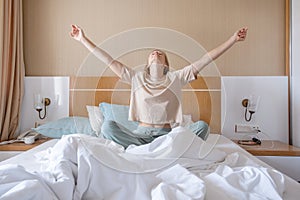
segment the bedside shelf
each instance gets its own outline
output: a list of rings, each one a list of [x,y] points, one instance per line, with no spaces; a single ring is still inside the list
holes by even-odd
[[[236,143],[250,153],[255,156],[300,156],[300,148],[278,141],[266,140],[262,140],[262,141],[261,145],[244,145],[238,144],[238,140],[232,140]]]
[[[26,144],[22,142],[8,144],[2,145],[0,145],[0,151],[26,151],[43,143],[51,139],[52,138],[49,138],[45,139],[40,139],[36,140],[34,144]]]

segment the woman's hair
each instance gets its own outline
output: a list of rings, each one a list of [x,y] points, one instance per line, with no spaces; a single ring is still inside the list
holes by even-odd
[[[159,49],[155,49],[150,52],[152,53],[154,51],[158,51],[162,52],[165,57],[165,66],[166,66],[164,70],[164,75],[166,75],[169,70],[169,63],[167,55],[165,52]],[[148,74],[150,73],[149,70],[149,62],[147,59],[147,63],[144,69]]]

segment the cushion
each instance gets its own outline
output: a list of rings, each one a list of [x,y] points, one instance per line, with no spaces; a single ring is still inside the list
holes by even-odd
[[[136,130],[137,126],[138,126],[138,122],[130,121],[128,120],[129,112],[129,106],[124,105],[112,104],[111,104],[103,102],[99,104],[101,112],[102,112],[104,120],[111,120],[116,122],[120,124],[128,129],[132,131]]]
[[[72,134],[76,133],[89,135],[96,136],[96,134],[94,130],[93,130],[87,117],[79,117],[73,116],[75,117],[67,117],[59,119],[58,120],[49,122],[39,126],[36,128],[31,128],[35,131],[45,136],[52,138],[60,138],[64,135]]]
[[[102,112],[101,112],[99,107],[95,106],[91,106],[87,105],[86,108],[87,108],[89,121],[92,128],[95,132],[98,137],[101,133],[101,128],[103,121],[103,116]]]

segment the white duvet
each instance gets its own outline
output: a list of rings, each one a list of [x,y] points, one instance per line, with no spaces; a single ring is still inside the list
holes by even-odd
[[[167,135],[160,137],[149,144],[138,146],[131,146],[126,149],[108,140],[77,134],[63,137],[55,146],[37,154],[42,167],[40,171],[35,173],[29,172],[21,166],[13,165],[6,165],[0,166],[0,199],[60,199],[64,200],[73,199],[109,199],[113,200],[126,199],[168,199],[172,200],[179,199],[274,199],[281,199],[284,192],[284,176],[275,170],[258,166],[242,154],[234,153],[227,155],[222,151],[215,147],[218,137],[213,135],[205,142],[186,129],[178,127]]]

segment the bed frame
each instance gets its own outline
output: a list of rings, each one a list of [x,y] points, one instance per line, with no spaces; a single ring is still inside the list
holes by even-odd
[[[70,77],[70,108],[69,106],[70,116],[87,116],[86,105],[93,105],[97,106],[102,102],[117,104],[128,105],[130,97],[130,86],[119,81],[118,77],[111,76],[95,77],[85,77]],[[212,132],[215,133],[220,133],[221,100],[220,82],[220,77],[201,77],[199,75],[197,80],[188,85],[183,88],[182,103],[183,101],[183,114],[191,114],[194,121],[199,120],[203,120],[209,124]]]

